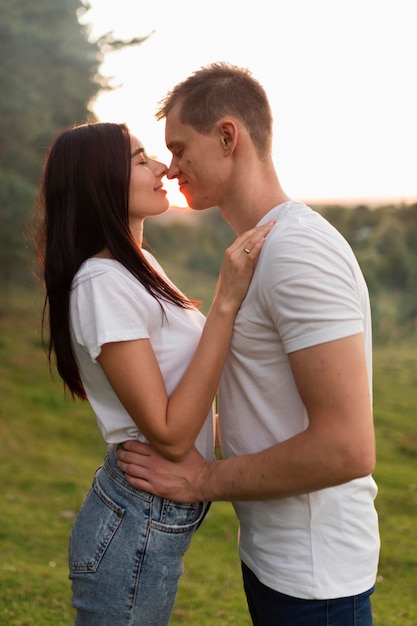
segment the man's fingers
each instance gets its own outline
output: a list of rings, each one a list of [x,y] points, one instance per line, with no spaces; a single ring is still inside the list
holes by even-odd
[[[117,465],[121,471],[128,475],[134,476],[140,478],[145,478],[145,476],[147,471],[145,467],[146,466],[142,466],[142,458],[144,461],[146,456],[149,457],[149,451],[147,451],[147,454],[139,454],[136,452],[130,452],[121,448],[117,451],[118,460]]]
[[[146,456],[150,456],[150,445],[136,440],[128,440],[124,442],[120,448],[119,448],[117,453],[119,454],[120,451],[130,451],[134,453],[139,454]]]
[[[138,477],[143,477],[143,470],[140,465],[132,464],[119,460],[117,464],[118,468],[123,472],[128,475]]]

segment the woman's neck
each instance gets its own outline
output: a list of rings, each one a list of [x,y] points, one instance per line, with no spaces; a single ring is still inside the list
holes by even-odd
[[[102,258],[109,259],[114,258],[108,249],[109,248],[105,248],[101,250],[101,251],[94,255],[94,258]]]
[[[129,223],[129,227],[138,247],[140,248],[142,247],[143,237],[144,218],[137,218],[135,219],[130,219]]]

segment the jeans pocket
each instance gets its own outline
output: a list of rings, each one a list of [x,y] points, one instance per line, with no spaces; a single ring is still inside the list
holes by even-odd
[[[167,500],[163,500],[161,510],[157,518],[153,516],[151,523],[151,527],[158,531],[173,534],[177,534],[186,533],[195,530],[201,523],[206,513],[208,507],[207,503],[200,502],[191,504],[181,504]]]
[[[71,572],[96,572],[102,558],[113,538],[125,514],[125,510],[117,504],[104,492],[96,478],[95,478],[74,523],[71,533],[69,545],[69,566]]]

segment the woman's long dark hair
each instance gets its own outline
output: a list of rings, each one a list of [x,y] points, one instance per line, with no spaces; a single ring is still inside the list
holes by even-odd
[[[49,323],[48,357],[51,364],[54,353],[58,371],[71,394],[85,400],[86,396],[71,343],[69,306],[72,281],[81,264],[107,247],[113,257],[129,270],[158,302],[167,301],[184,308],[190,308],[193,304],[169,284],[152,268],[136,243],[129,228],[128,211],[128,196],[131,167],[131,146],[129,130],[124,124],[106,123],[93,123],[73,127],[62,132],[53,143],[47,156],[41,183],[39,205],[42,217],[36,243],[39,264],[46,289],[42,323],[43,329]]]

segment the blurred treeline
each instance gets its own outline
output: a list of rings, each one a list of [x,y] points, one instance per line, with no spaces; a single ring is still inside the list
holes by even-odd
[[[107,51],[141,43],[146,37],[136,38],[128,42],[115,39],[112,33],[107,33],[94,41],[90,41],[88,27],[81,25],[79,21],[88,9],[88,0],[1,0],[0,13],[0,277],[0,283],[27,280],[27,250],[25,246],[25,233],[28,218],[33,210],[43,163],[47,149],[57,132],[72,124],[95,120],[91,107],[94,99],[100,91],[110,88],[111,77],[107,78],[100,74],[100,66]]]
[[[370,291],[373,316],[374,336],[376,340],[384,341],[407,337],[417,332],[417,203],[408,205],[404,204],[396,205],[389,204],[372,208],[363,204],[352,208],[338,206],[316,207],[320,212],[344,235],[354,250],[363,271]]]
[[[86,31],[79,24],[76,14],[86,9],[80,0],[1,0],[0,23],[0,216],[0,270],[3,281],[22,280],[25,276],[23,270],[26,257],[23,235],[25,223],[33,206],[46,148],[59,129],[73,123],[95,117],[89,112],[88,104],[100,87],[98,72],[102,58],[99,45],[88,42]]]
[[[116,41],[110,33],[93,42],[88,40],[88,30],[77,21],[88,5],[80,0],[1,0],[0,31],[0,281],[3,285],[30,284],[31,247],[27,228],[34,208],[42,166],[47,147],[57,132],[67,125],[95,119],[90,106],[99,90],[110,88],[107,79],[100,74],[100,65],[107,50],[141,43],[146,37],[127,42]],[[417,205],[388,205],[376,207],[314,206],[344,234],[357,254],[371,292],[376,340],[390,340],[409,335],[417,330]],[[187,220],[149,220],[146,229],[146,237],[169,272],[173,269],[175,278],[194,297],[200,297],[199,290],[207,283],[205,299],[209,303],[225,247],[234,239],[234,234],[215,209]]]

